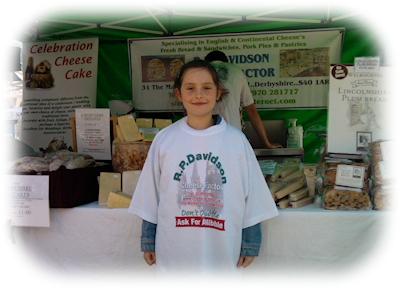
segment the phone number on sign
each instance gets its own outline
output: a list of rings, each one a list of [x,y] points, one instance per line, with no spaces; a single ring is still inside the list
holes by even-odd
[[[297,95],[299,91],[299,89],[273,89],[269,90],[251,90],[253,96],[257,96],[278,95]]]

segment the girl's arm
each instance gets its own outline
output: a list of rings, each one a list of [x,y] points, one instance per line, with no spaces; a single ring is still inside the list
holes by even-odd
[[[248,266],[253,262],[255,257],[259,255],[259,253],[262,241],[262,236],[261,223],[256,224],[256,225],[246,228],[242,230],[242,241],[240,257],[237,266],[240,267],[242,266],[246,268]]]
[[[141,247],[141,251],[144,252],[144,258],[147,263],[151,266],[152,264],[156,264],[155,243],[155,238],[157,225],[144,220],[143,219],[142,226]]]
[[[155,238],[157,225],[149,222],[145,220],[143,220],[142,225],[141,246],[141,251],[144,252],[155,252]]]

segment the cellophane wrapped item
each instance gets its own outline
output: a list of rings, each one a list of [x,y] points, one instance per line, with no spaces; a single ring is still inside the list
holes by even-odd
[[[326,187],[338,185],[340,186],[357,187],[361,188],[362,187],[368,188],[370,175],[369,164],[365,163],[361,163],[349,161],[341,161],[329,160],[324,163],[323,171],[322,175],[323,179],[323,186]],[[346,178],[343,172],[347,170],[351,175]],[[352,178],[354,183],[352,185]]]
[[[371,189],[371,193],[373,205],[373,208],[377,210],[388,210],[393,208],[393,200],[392,192],[394,191],[395,173],[396,168],[393,160],[393,155],[396,149],[395,141],[379,140],[370,143],[368,147],[368,151],[370,159],[372,185]]]
[[[361,189],[341,187],[330,187],[332,186],[324,188],[322,199],[324,208],[330,210],[372,210],[372,205],[370,195],[368,189]]]
[[[364,162],[358,162],[347,160],[342,160],[327,160],[320,166],[322,181],[319,190],[321,194],[322,202],[322,207],[329,210],[371,210],[372,208],[371,198],[369,190],[369,185],[370,169],[368,164]]]
[[[378,210],[395,210],[394,205],[394,197],[392,193],[393,189],[392,187],[380,186],[374,186],[371,191],[371,196],[373,204],[373,209]]]

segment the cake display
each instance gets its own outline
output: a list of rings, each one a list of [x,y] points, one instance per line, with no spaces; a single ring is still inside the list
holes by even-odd
[[[51,73],[51,65],[49,62],[45,60],[38,64],[33,71],[34,72],[30,75],[30,79],[27,80],[26,86],[30,88],[49,88],[53,87],[54,79]]]

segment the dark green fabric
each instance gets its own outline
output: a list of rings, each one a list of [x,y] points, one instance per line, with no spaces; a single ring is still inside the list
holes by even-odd
[[[96,106],[99,108],[108,108],[108,101],[113,99],[124,100],[132,100],[132,87],[130,77],[129,66],[128,45],[125,43],[117,43],[113,44],[107,44],[99,45],[98,67],[97,96]]]

